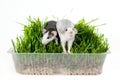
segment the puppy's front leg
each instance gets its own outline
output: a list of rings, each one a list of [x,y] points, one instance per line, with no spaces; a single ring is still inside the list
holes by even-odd
[[[63,50],[63,53],[67,54],[65,53],[67,53],[65,47],[66,41],[61,41],[62,46]]]
[[[72,52],[70,52],[74,39],[70,40],[68,42],[68,53],[70,54]]]

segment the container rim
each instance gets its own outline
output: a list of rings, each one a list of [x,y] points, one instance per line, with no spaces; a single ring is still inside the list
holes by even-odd
[[[14,52],[14,51],[11,47],[8,51],[8,53],[13,54],[63,54],[61,53],[18,53]],[[76,54],[80,54],[78,55],[82,54],[86,54],[87,56],[87,54],[94,55],[98,55],[107,54],[111,54],[111,51],[109,49],[107,52],[99,53],[73,53],[69,55]],[[67,55],[69,54],[64,54]]]

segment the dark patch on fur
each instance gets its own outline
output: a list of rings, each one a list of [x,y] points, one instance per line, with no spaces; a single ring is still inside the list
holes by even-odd
[[[55,34],[51,33],[52,31],[56,31],[57,32],[57,36],[55,37],[58,39],[58,43],[60,43],[60,38],[57,31],[56,27],[56,23],[58,22],[55,21],[48,21],[48,23],[47,21],[45,26],[46,32],[45,33],[49,32],[48,34],[48,38],[50,38]]]

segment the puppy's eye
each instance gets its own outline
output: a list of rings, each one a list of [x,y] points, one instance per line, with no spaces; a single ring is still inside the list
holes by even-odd
[[[47,37],[48,40],[50,37]]]
[[[67,31],[67,30],[68,29],[64,30]]]

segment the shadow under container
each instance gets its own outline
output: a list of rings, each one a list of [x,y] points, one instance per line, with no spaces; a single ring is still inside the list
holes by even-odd
[[[76,53],[70,54],[54,53],[12,53],[13,58],[15,65],[16,71],[19,73],[24,74],[41,75],[55,75],[59,74],[72,75],[96,75],[101,73],[102,71],[103,66],[105,58],[106,58],[107,53]]]

